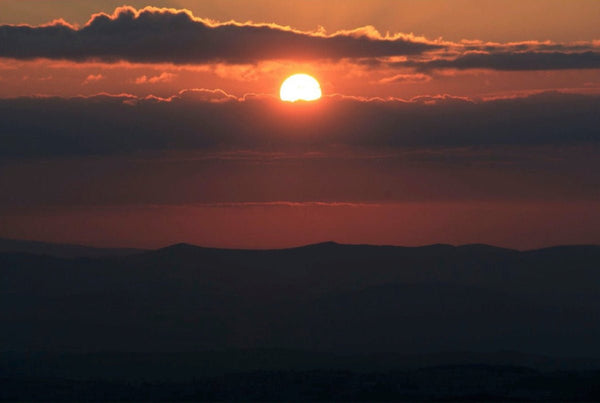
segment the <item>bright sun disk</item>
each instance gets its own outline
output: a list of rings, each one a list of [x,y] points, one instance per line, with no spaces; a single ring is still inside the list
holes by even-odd
[[[322,94],[319,82],[311,76],[306,74],[294,74],[286,79],[282,84],[280,90],[280,97],[282,101],[295,102],[299,100],[306,101],[313,101],[321,98]]]

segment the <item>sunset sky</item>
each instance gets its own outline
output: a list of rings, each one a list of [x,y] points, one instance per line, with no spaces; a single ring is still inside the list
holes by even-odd
[[[485,243],[521,249],[573,243],[600,244],[600,4],[594,0],[261,0],[99,1],[0,0],[0,237],[107,246],[158,247],[180,242],[219,247],[264,248],[293,246],[321,241],[405,245]],[[323,96],[317,101],[288,103],[278,98],[281,82],[294,73],[307,73],[319,81]]]

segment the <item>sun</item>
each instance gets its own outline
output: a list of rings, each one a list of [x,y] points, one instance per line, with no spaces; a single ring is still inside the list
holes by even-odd
[[[295,102],[299,100],[306,101],[313,101],[321,98],[322,94],[319,82],[311,76],[306,74],[294,74],[286,79],[282,84],[280,90],[280,97],[282,101]]]

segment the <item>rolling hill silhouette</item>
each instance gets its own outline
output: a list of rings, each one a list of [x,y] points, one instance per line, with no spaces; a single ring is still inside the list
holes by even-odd
[[[471,351],[511,350],[548,355],[600,357],[600,299],[600,246],[567,246],[523,252],[481,245],[452,246],[434,245],[416,248],[338,244],[330,242],[283,250],[232,250],[203,248],[185,244],[123,256],[69,259],[21,253],[0,253],[1,296],[0,315],[5,330],[0,337],[4,351],[199,351],[234,348],[285,348],[343,353]]]
[[[517,251],[484,245],[404,247],[336,244],[329,242],[282,250],[226,250],[179,244],[152,251],[86,249],[15,242],[15,250],[0,252],[0,400],[485,400],[592,400],[600,398],[600,298],[600,246],[565,246],[529,251]]]

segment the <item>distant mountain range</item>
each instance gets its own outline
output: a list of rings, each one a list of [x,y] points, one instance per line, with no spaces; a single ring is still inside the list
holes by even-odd
[[[592,400],[600,398],[600,251],[600,246],[563,246],[523,252],[483,245],[404,247],[335,244],[331,242],[279,250],[226,250],[180,244],[157,250],[107,249],[2,240],[0,261],[0,400],[387,400],[514,400]]]
[[[523,252],[483,245],[404,247],[335,244],[330,242],[283,250],[234,250],[203,248],[184,243],[153,251],[121,250],[97,258],[98,249],[78,249],[79,256],[88,251],[96,257],[65,258],[21,252],[0,253],[0,319],[1,323],[0,344],[4,351],[66,351],[83,352],[106,351],[166,352],[269,348],[345,353],[429,353],[445,351],[490,352],[504,350],[560,356],[600,357],[600,246],[566,246]],[[63,256],[70,247],[41,247],[34,243],[34,252],[57,250]]]

